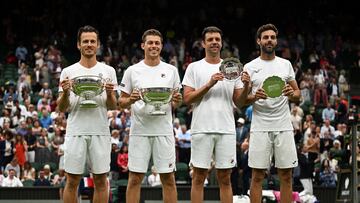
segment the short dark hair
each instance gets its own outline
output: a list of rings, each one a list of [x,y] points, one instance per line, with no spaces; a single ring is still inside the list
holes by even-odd
[[[142,36],[142,42],[143,44],[146,40],[146,37],[150,35],[155,36],[159,36],[161,40],[162,43],[163,41],[163,37],[160,31],[159,31],[155,29],[149,29],[145,31]]]
[[[223,34],[221,29],[215,26],[207,26],[209,27],[205,27],[202,32],[202,39],[204,42],[205,38],[206,33],[219,33],[221,36],[221,38]]]
[[[89,25],[84,25],[86,26],[81,27],[78,29],[77,40],[80,44],[81,40],[81,34],[87,32],[95,32],[97,36],[97,40],[99,41],[99,31],[95,28]]]
[[[276,34],[277,37],[278,33],[278,29],[273,24],[269,23],[270,24],[266,24],[259,27],[256,34],[256,39],[261,39],[261,34],[265,31],[269,30],[273,30]]]

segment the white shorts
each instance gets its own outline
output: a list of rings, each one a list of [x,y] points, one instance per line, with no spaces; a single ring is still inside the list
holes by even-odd
[[[158,173],[169,173],[175,171],[175,164],[176,160],[175,153],[175,141],[174,136],[130,136],[129,139],[128,167],[131,172],[145,173],[148,171],[148,167],[151,156],[152,155],[154,165]]]
[[[249,153],[249,159],[248,163],[250,167],[260,169],[268,169],[270,166],[273,154],[275,158],[275,168],[293,168],[298,165],[297,154],[294,138],[294,134],[293,131],[282,131],[280,132],[250,132]]]
[[[101,174],[109,172],[110,168],[111,140],[111,136],[107,136],[93,135],[85,136],[66,136],[64,146],[64,168],[66,172],[73,174],[83,174],[85,168],[86,162],[91,173],[95,174]]]
[[[220,169],[226,169],[233,168],[236,164],[236,136],[233,134],[193,134],[191,140],[191,156],[190,165],[199,168],[207,169],[211,168],[211,162],[215,160],[215,168]]]

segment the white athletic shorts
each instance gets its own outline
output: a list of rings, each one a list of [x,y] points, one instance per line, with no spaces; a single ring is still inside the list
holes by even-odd
[[[193,167],[207,169],[211,168],[211,162],[214,161],[215,163],[215,168],[220,169],[226,169],[233,168],[236,164],[236,136],[233,134],[193,134],[191,140],[191,156],[190,165],[195,166]]]
[[[176,160],[175,151],[175,141],[174,136],[130,136],[129,141],[128,167],[131,172],[146,173],[148,170],[149,162],[152,155],[154,165],[158,173],[168,173],[176,171],[175,164]]]
[[[275,168],[293,168],[298,165],[297,154],[294,138],[294,134],[293,131],[267,132],[262,131],[260,132],[250,132],[249,153],[249,158],[248,163],[250,167],[260,169],[269,169],[271,162],[274,154],[275,160]]]
[[[64,167],[66,172],[73,174],[84,174],[85,165],[89,166],[89,171],[95,174],[103,174],[109,172],[110,168],[111,148],[111,137],[106,135],[90,135],[86,136],[80,135],[82,136],[66,136],[64,146]]]

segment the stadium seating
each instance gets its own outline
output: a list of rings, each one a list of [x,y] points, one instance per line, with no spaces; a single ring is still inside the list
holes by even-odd
[[[32,187],[34,184],[34,180],[28,179],[26,180],[25,180],[22,182],[24,187]]]
[[[177,163],[176,164],[176,170],[175,174],[176,184],[188,184],[190,179],[189,174],[189,168],[188,164],[180,162],[179,162]]]

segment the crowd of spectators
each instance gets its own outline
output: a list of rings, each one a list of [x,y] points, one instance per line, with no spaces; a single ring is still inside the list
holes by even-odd
[[[74,53],[70,47],[75,46],[69,38],[65,29],[49,27],[48,21],[55,22],[63,22],[64,15],[43,19],[51,14],[47,11],[41,16],[34,16],[27,21],[40,23],[45,26],[33,33],[33,37],[23,38],[14,27],[16,22],[10,15],[3,19],[3,26],[6,33],[2,33],[7,50],[2,50],[0,65],[1,72],[15,72],[16,78],[3,78],[0,85],[0,179],[0,185],[7,187],[28,185],[41,186],[64,186],[63,145],[66,133],[67,114],[59,111],[56,105],[59,76],[62,69],[73,62],[71,57]],[[301,90],[302,97],[300,102],[291,104],[291,120],[294,126],[295,138],[300,154],[304,155],[309,166],[307,175],[313,184],[335,188],[340,167],[349,167],[351,158],[350,129],[348,118],[357,118],[358,108],[349,98],[349,79],[350,69],[360,69],[360,52],[359,45],[351,35],[343,35],[330,29],[320,32],[307,32],[309,27],[301,28],[291,24],[281,24],[277,51],[278,55],[291,61],[296,75],[296,79]],[[150,21],[136,20],[138,28],[127,30],[128,21],[116,21],[114,28],[102,38],[102,43],[97,55],[98,60],[115,68],[119,83],[125,70],[131,65],[142,59],[142,52],[136,37],[146,25],[160,26],[161,19],[154,18]],[[193,16],[181,21],[175,17],[173,21],[165,20],[167,27],[163,27],[165,39],[162,55],[163,60],[172,64],[178,68],[181,79],[188,64],[203,57],[199,31],[202,27],[189,28],[188,24],[192,18],[199,17],[200,27],[211,14],[201,8],[198,16]],[[131,122],[129,109],[120,109],[108,112],[109,126],[112,144],[110,180],[127,179],[128,175],[127,160],[127,147]],[[247,179],[242,180],[244,189],[249,186],[246,182],[249,178],[246,161],[252,106],[241,109],[234,109],[237,132],[238,165],[235,171]],[[190,161],[191,131],[190,127],[192,110],[191,106],[183,105],[174,112],[174,133],[177,144],[177,161],[186,163]],[[245,63],[258,56],[258,50],[250,43],[246,44],[250,51],[243,53],[244,49],[232,38],[226,37],[231,26],[233,21],[225,22],[220,26],[225,32],[222,54],[224,58],[232,56],[239,58]],[[235,19],[244,22],[242,15],[246,6],[236,5],[235,9],[227,9],[224,15],[237,14]],[[294,184],[299,184],[298,180],[302,179],[304,170],[301,165],[294,170]],[[148,171],[156,177],[144,179],[144,184],[158,185],[155,171]],[[163,4],[162,10],[167,8],[166,1],[158,1]],[[64,14],[65,7],[61,7],[58,14]],[[145,8],[144,17],[150,15],[149,10]],[[357,158],[360,163],[359,144]],[[106,6],[110,7],[115,3],[111,1]],[[240,194],[239,189],[235,189],[234,194]],[[276,175],[269,170],[269,177]],[[75,32],[71,25],[66,28]],[[144,5],[148,5],[150,1],[145,1]],[[241,179],[237,177],[235,185]],[[81,24],[86,19],[80,18]],[[105,19],[110,17],[105,15]]]

